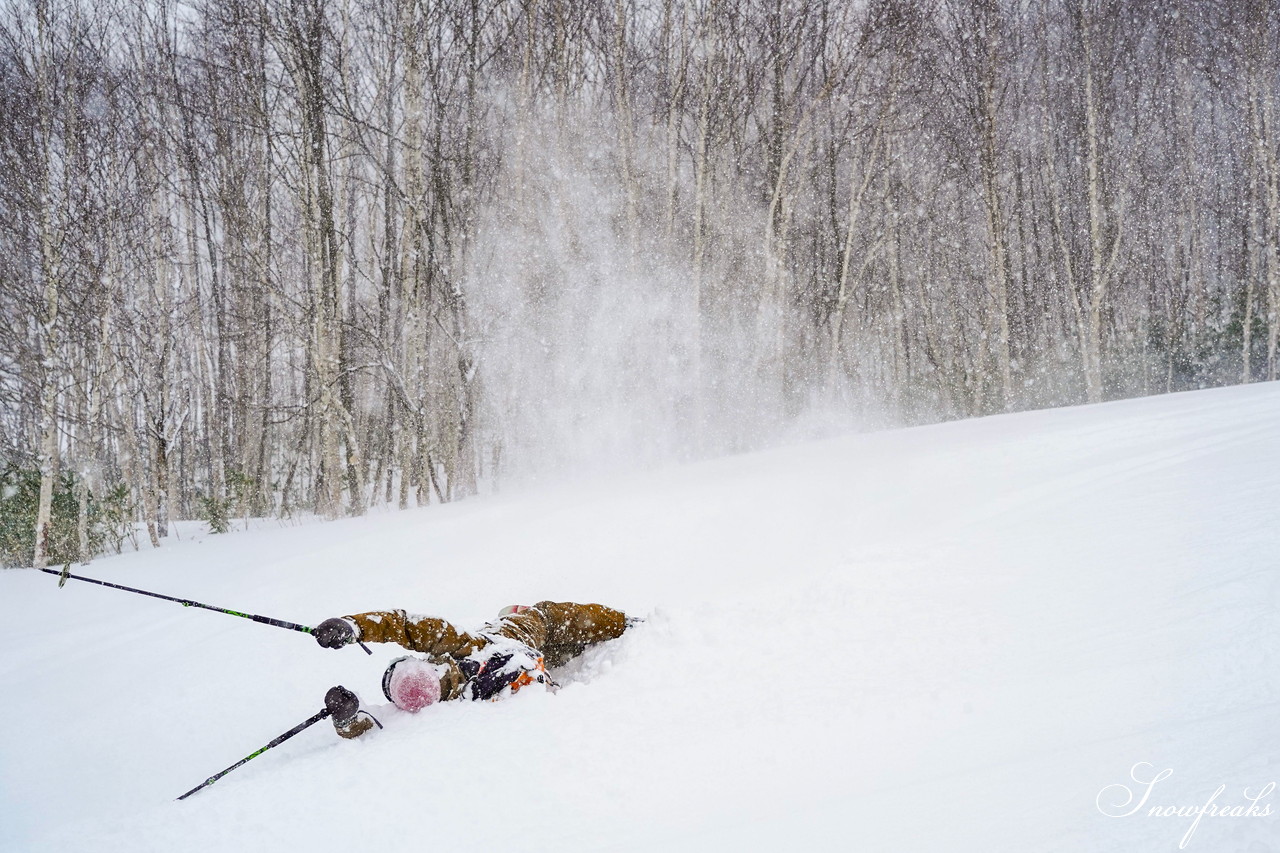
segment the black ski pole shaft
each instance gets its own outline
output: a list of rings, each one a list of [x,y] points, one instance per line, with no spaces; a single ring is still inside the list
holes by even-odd
[[[261,748],[224,770],[209,778],[199,785],[177,798],[180,801],[203,789],[244,764],[268,750],[277,746],[320,720],[329,716],[331,712],[326,708],[317,713],[305,721],[277,737]]]
[[[243,613],[190,600],[138,589],[118,584],[76,575],[53,569],[43,568],[41,571],[73,579],[156,598],[175,602],[187,607],[196,607],[250,619],[254,621],[279,627],[309,633],[313,631],[311,627],[251,614]]]
[[[118,584],[71,574],[65,568],[61,571],[42,567],[42,572],[58,575],[63,579],[60,583],[69,578],[177,603],[187,607],[196,607],[252,620],[260,623],[310,634],[314,631],[311,627],[258,615],[249,614],[198,602],[134,588]],[[360,646],[369,654],[373,654],[371,650],[361,642]]]

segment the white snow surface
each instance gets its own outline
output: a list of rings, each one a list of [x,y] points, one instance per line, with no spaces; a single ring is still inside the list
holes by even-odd
[[[1271,383],[859,435],[633,475],[336,522],[187,538],[161,549],[97,560],[72,572],[304,624],[364,610],[396,607],[437,614],[474,629],[505,605],[546,599],[606,602],[648,621],[564,668],[559,694],[525,692],[502,703],[443,703],[412,716],[386,707],[378,684],[396,648],[321,650],[309,636],[131,594],[23,570],[0,571],[0,851],[548,850],[1177,851],[1194,818],[1149,816],[1149,806],[1201,807],[1222,784],[1215,805],[1238,806],[1280,777],[1280,385]],[[357,691],[387,729],[351,742],[321,722],[182,803],[173,798],[320,710],[325,689],[339,682]],[[1203,816],[1185,849],[1250,853],[1280,850],[1280,795],[1257,800],[1270,816]],[[1137,814],[1111,817],[1136,764],[1140,776],[1171,768]]]

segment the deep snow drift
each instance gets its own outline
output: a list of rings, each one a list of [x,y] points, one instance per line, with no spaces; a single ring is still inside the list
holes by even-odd
[[[1280,776],[1280,567],[1280,385],[1269,384],[1024,414],[844,438],[613,480],[348,521],[189,538],[156,551],[98,560],[78,573],[301,623],[365,609],[406,606],[475,627],[508,604],[550,599],[602,601],[648,617],[648,623],[569,666],[560,693],[381,715],[386,731],[345,743],[323,722],[180,804],[172,799],[317,711],[326,688],[340,682],[380,706],[379,677],[394,649],[322,651],[308,636],[146,598],[21,570],[0,572],[0,851],[455,850],[1177,850],[1194,818],[1148,816],[1150,806],[1202,807],[1221,784],[1216,806],[1242,806]],[[1204,816],[1186,849],[1257,853],[1280,849],[1280,795],[1258,799],[1271,816]],[[1137,814],[1125,814],[1122,784],[1170,768]]]

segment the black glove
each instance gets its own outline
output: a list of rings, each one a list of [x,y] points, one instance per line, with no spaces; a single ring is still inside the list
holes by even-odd
[[[342,686],[334,686],[327,691],[325,698],[325,707],[330,713],[336,725],[343,726],[351,722],[360,710],[360,703],[356,694]]]
[[[355,630],[350,621],[340,618],[332,618],[322,621],[312,632],[321,647],[336,649],[355,641]]]
[[[499,694],[502,690],[516,681],[524,670],[517,667],[506,667],[514,655],[509,653],[493,655],[477,668],[474,659],[468,659],[463,662],[473,666],[460,666],[469,680],[469,693],[472,700],[487,700]]]

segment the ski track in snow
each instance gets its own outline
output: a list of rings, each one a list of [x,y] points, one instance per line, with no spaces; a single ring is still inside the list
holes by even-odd
[[[320,650],[309,637],[217,614],[27,571],[0,571],[0,692],[9,711],[0,733],[0,851],[198,851],[367,848],[528,851],[559,850],[1176,851],[1191,818],[1102,815],[1095,799],[1141,761],[1175,772],[1152,792],[1151,804],[1198,806],[1222,783],[1221,804],[1247,804],[1240,793],[1280,779],[1280,568],[1280,386],[1273,383],[974,420],[836,439],[630,476],[331,523],[186,538],[159,550],[97,560],[76,573],[305,624],[346,613],[394,606],[438,614],[474,629],[507,604],[545,599],[600,601],[646,617],[646,622],[556,671],[562,689],[494,703],[447,703],[410,716],[382,703],[379,676],[398,648]],[[337,682],[356,690],[387,728],[360,741],[342,742],[323,721],[181,804],[172,799],[314,713]],[[1270,795],[1271,818],[1203,818],[1185,849],[1227,853],[1280,852],[1280,796]]]

